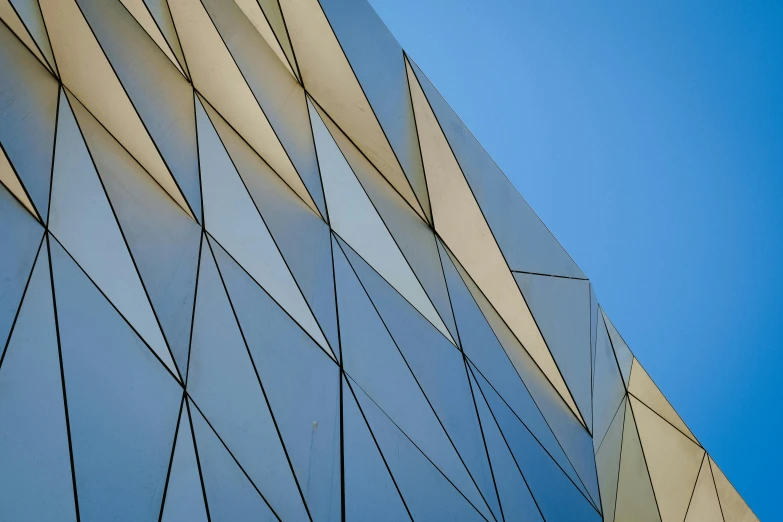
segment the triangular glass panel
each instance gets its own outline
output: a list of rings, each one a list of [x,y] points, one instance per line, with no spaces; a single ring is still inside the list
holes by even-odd
[[[514,272],[514,277],[553,356],[585,420],[591,426],[592,418],[592,398],[591,387],[592,375],[590,309],[591,298],[588,281]]]
[[[398,348],[343,252],[340,246],[335,246],[335,271],[342,350],[342,358],[345,371],[378,405],[394,422],[475,505],[482,506],[481,496],[444,429]]]
[[[173,176],[177,191],[181,190],[189,206],[185,209],[201,219],[201,196],[199,187],[197,146],[192,87],[167,57],[161,52],[157,44],[147,37],[144,30],[137,21],[120,2],[106,2],[102,0],[80,0],[79,5],[133,105],[167,166]],[[83,98],[83,102],[90,108],[90,98]],[[135,0],[145,12],[141,0]],[[154,82],[139,79],[154,78]]]
[[[657,414],[630,395],[630,400],[647,464],[663,522],[679,521],[684,519],[692,492],[699,472],[699,468],[704,455],[704,450],[673,427]]]
[[[647,466],[647,462],[641,445],[630,402],[627,400],[625,412],[617,496],[614,519],[617,522],[661,522],[661,519],[652,486]]]
[[[471,374],[471,387],[483,434],[484,439],[491,463],[494,479],[502,508],[502,518],[506,520],[518,520],[543,521],[541,513],[533,498],[528,485],[521,473],[501,432],[477,383]]]
[[[181,374],[185,377],[198,261],[201,229],[168,195],[77,100],[72,100],[74,111],[96,167],[144,285]]]
[[[43,247],[39,254],[6,352],[0,359],[0,424],[2,431],[0,438],[0,469],[5,479],[0,490],[1,518],[7,520],[57,520],[75,522],[76,515],[72,485],[70,456],[62,387],[47,248]]]
[[[491,520],[492,516],[488,513],[484,514],[462,494],[456,489],[454,485],[435,465],[430,455],[422,452],[379,407],[354,381],[343,393],[351,393],[359,405],[388,465],[414,520],[451,520],[456,521]]]
[[[24,290],[32,271],[38,249],[42,241],[44,229],[4,187],[0,186],[0,243],[3,249],[0,258],[0,358],[5,347],[8,337],[21,303]]]
[[[118,77],[75,1],[39,0],[47,30],[50,37],[61,78],[68,88],[139,162],[187,213],[191,211],[178,186],[151,137]],[[117,1],[109,3],[124,11]],[[172,66],[171,71],[178,75]]]
[[[159,515],[182,394],[182,388],[161,365],[152,353],[56,241],[49,237],[62,358],[63,386],[66,392],[80,520],[107,520],[126,521],[155,520]]]
[[[230,257],[218,244],[212,242],[212,248],[248,347],[282,438],[314,521],[338,520],[340,516],[340,432],[339,367]]]
[[[275,513],[250,480],[248,476],[229,452],[196,407],[191,404],[190,409],[196,446],[203,479],[203,485],[207,500],[210,517],[213,522],[272,522],[280,520],[279,516]],[[307,520],[299,518],[290,520]]]
[[[600,489],[604,522],[614,522],[620,465],[621,451],[625,420],[626,404],[625,399],[622,399],[611,421],[605,434],[596,446],[596,464]]]
[[[385,460],[381,456],[380,450],[346,382],[343,377],[343,406],[345,489],[345,521],[360,522],[371,520],[386,520],[391,521],[412,520],[393,480]]]
[[[236,3],[217,0],[203,0],[204,5],[224,40],[245,81],[253,93],[276,135],[321,214],[325,215],[324,200],[308,113],[305,91],[289,73]]]
[[[0,110],[0,141],[21,182],[41,217],[47,220],[50,184],[59,88],[56,79],[36,60],[4,25],[0,22],[0,69],[3,73],[0,77],[0,89],[4,101]]]
[[[699,443],[694,436],[640,364],[638,360],[634,359],[630,376],[630,383],[628,387],[628,391],[695,443]]]
[[[62,97],[58,119],[58,135],[54,166],[50,215],[50,230],[74,258],[100,289],[175,375],[177,371],[148,298],[106,195],[67,99]]]
[[[586,277],[491,158],[417,66],[409,60],[413,71],[443,131],[451,149],[501,250],[511,269],[533,273],[580,278]],[[435,188],[429,183],[430,198],[435,200]],[[422,140],[422,146],[426,169],[426,145]]]
[[[287,186],[252,148],[210,107],[206,106],[206,110],[246,187],[293,275],[303,293],[331,346],[335,348],[338,344],[331,251],[331,235],[328,225]]]
[[[604,437],[616,411],[625,394],[625,389],[622,378],[603,319],[599,315],[597,330],[597,339],[595,345],[595,356],[593,386],[593,437],[594,447],[597,449]]]
[[[448,330],[389,232],[315,108],[310,105],[313,128],[331,227],[413,305],[445,336],[454,342]]]
[[[179,425],[166,489],[165,502],[162,509],[161,522],[177,522],[181,521],[200,522],[207,522],[208,518],[204,501],[200,473],[193,440],[193,436],[189,413],[183,402],[180,414]]]
[[[247,190],[199,100],[197,100],[197,115],[201,172],[204,200],[204,219],[206,229],[295,320],[327,351],[331,351],[310,309]]]
[[[405,201],[332,121],[327,117],[322,120],[328,129],[380,216],[441,318],[449,330],[453,339],[457,339],[456,329],[446,287],[433,230]]]
[[[344,251],[400,352],[453,444],[496,518],[502,518],[475,408],[462,353],[441,335],[376,272],[345,244],[342,244]]]

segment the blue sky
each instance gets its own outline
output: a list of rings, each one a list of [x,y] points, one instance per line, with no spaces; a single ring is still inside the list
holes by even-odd
[[[593,282],[600,302],[647,370],[762,520],[778,519],[783,463],[783,415],[779,385],[783,368],[783,60],[783,3],[770,1],[536,2],[517,0],[369,0],[388,26]]]

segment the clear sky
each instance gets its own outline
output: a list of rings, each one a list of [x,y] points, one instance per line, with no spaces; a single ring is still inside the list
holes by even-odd
[[[509,0],[369,0],[387,25],[593,282],[599,301],[650,374],[762,521],[781,519],[780,494],[783,489],[783,411],[780,388],[783,358],[783,2],[698,0],[576,2]]]

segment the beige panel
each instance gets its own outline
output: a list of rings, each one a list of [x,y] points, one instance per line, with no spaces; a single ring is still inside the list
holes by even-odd
[[[706,457],[702,461],[701,469],[695,486],[686,517],[684,522],[724,522],[709,463]]]
[[[620,462],[620,469],[614,522],[661,522],[655,496],[648,472],[647,466],[635,423],[630,401],[626,405]]]
[[[629,396],[658,504],[663,522],[683,522],[688,506],[704,455],[704,450],[682,434],[651,410],[632,396]]]
[[[47,27],[63,83],[123,145],[189,215],[193,216],[179,189],[116,76],[77,6],[73,0],[41,0],[40,4]]]
[[[186,76],[182,68],[175,57],[172,51],[154,20],[144,4],[143,0],[120,0],[123,4],[157,45],[184,76]]]
[[[402,169],[373,112],[317,0],[281,0],[280,4],[285,18],[305,87],[310,94],[343,131],[349,136],[382,174],[425,220],[424,214]]]
[[[27,30],[23,23],[19,18],[8,0],[0,0],[0,17],[24,44],[49,71],[52,72],[51,68],[43,56],[34,40]]]
[[[308,101],[328,212],[332,228],[364,259],[455,346],[455,342],[382,220],[323,121],[329,118],[319,116],[318,112]]]
[[[286,56],[257,0],[235,0],[236,3],[285,66],[292,75],[297,78],[287,57]]]
[[[685,424],[665,397],[640,364],[638,360],[634,359],[632,365],[630,380],[628,391],[645,404],[669,422],[697,444],[696,438]]]
[[[318,214],[317,208],[286,152],[209,17],[199,0],[170,0],[169,4],[195,87],[298,195]]]
[[[4,150],[0,149],[0,181],[30,212],[34,216],[40,220],[38,214],[24,190],[6,155]]]
[[[717,492],[725,522],[758,522],[758,518],[753,513],[745,502],[710,456],[709,461],[713,475]]]
[[[408,73],[431,204],[435,229],[529,353],[580,420],[584,422],[544,340],[527,306],[478,206],[416,78],[408,66]]]

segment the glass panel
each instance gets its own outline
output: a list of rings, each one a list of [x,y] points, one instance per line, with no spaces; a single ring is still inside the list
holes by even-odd
[[[592,416],[591,369],[592,365],[590,335],[590,307],[591,299],[588,281],[520,273],[513,273],[514,277],[550,350],[585,420],[591,426]]]
[[[3,478],[3,486],[0,491],[1,518],[5,520],[27,520],[36,521],[55,520],[76,521],[67,432],[49,272],[48,255],[45,246],[39,255],[6,352],[0,359],[0,424],[2,432],[0,439],[0,468]]]
[[[449,333],[410,267],[350,167],[345,158],[314,108],[310,105],[313,128],[329,214],[330,224],[337,233],[363,257],[433,324],[447,337],[451,338]]]
[[[42,227],[4,187],[0,186],[0,243],[2,250],[0,258],[0,317],[0,351],[5,349],[6,341],[21,302],[25,286],[31,273],[43,232]]]
[[[0,90],[3,94],[3,103],[0,107],[0,142],[42,218],[47,219],[53,145],[59,88],[57,82],[4,25],[0,23],[0,70],[4,71],[0,76]]]
[[[167,165],[195,215],[201,220],[201,198],[198,177],[198,164],[194,108],[192,100],[192,87],[172,63],[159,48],[146,34],[139,24],[120,2],[107,2],[103,0],[79,0],[79,4],[85,17],[93,30],[126,92]],[[91,98],[79,98],[90,108]]]
[[[335,246],[335,268],[343,361],[345,370],[394,422],[475,505],[479,506],[483,504],[479,493],[439,421],[382,321],[342,252],[341,247]]]
[[[185,377],[195,288],[201,229],[83,107],[79,102],[74,100],[73,107],[92,157],[148,294],[181,374]]]
[[[323,195],[304,90],[286,69],[242,11],[234,2],[223,2],[219,0],[202,0],[213,22],[222,35],[232,56],[277,136],[321,213],[325,215]]]
[[[352,522],[362,522],[370,520],[379,520],[395,521],[411,519],[381,455],[379,449],[347,384],[343,380],[343,404],[345,487],[346,514],[345,519]]]
[[[153,520],[158,517],[174,440],[182,389],[55,240],[50,240],[65,386],[81,521],[128,521]]]
[[[259,383],[256,368],[252,363],[209,247],[205,245],[202,252],[198,292],[195,312],[188,385],[189,394],[274,510],[285,520],[302,520],[307,518],[294,477],[280,440],[276,426],[267,406],[267,398]]]
[[[321,327],[331,346],[336,347],[338,343],[331,250],[331,237],[328,225],[290,189],[234,130],[216,113],[210,112],[214,126],[262,217]]]
[[[178,203],[184,209],[189,211],[188,207],[168,169],[109,63],[75,1],[63,2],[59,0],[40,0],[41,8],[63,82],[67,84],[69,89],[128,150]]]
[[[204,201],[205,227],[220,243],[283,308],[325,349],[330,349],[322,333],[267,228],[201,104],[197,99],[197,113],[201,170]]]
[[[191,405],[192,424],[207,498],[210,519],[214,522],[268,522],[279,521],[266,502],[228,451],[197,409]],[[307,520],[301,517],[293,520]]]
[[[433,464],[412,442],[356,384],[352,382],[349,388],[364,414],[397,483],[414,520],[439,520],[462,521],[485,520],[482,516]],[[487,513],[485,517],[489,521],[492,517]]]
[[[50,230],[121,313],[175,375],[177,371],[159,326],[106,196],[67,99],[63,94],[58,121],[58,135],[53,178],[50,223]]]
[[[253,360],[270,406],[312,516],[314,520],[335,520],[340,518],[340,468],[339,367],[218,245],[212,242],[213,250]]]

